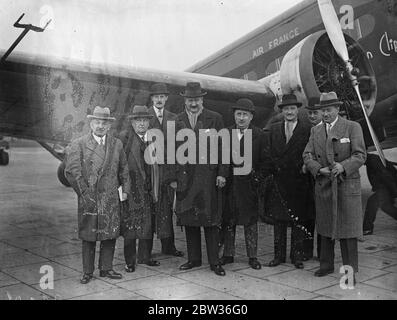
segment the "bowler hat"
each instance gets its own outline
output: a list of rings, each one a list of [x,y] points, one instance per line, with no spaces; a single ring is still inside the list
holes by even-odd
[[[255,112],[255,108],[253,103],[250,99],[246,98],[242,98],[238,100],[237,100],[235,104],[232,107],[233,110],[244,110],[253,113]]]
[[[295,106],[299,107],[303,104],[302,103],[298,101],[296,96],[293,94],[286,94],[282,96],[282,100],[280,104],[278,106],[280,109],[286,106],[293,105],[297,105]]]
[[[308,100],[308,105],[304,107],[309,110],[318,110],[321,108],[318,106],[320,99],[319,101],[319,97],[310,97]]]
[[[188,82],[186,85],[185,91],[180,93],[181,96],[188,98],[192,98],[199,97],[203,96],[207,94],[207,92],[203,91],[199,82]]]
[[[145,106],[139,105],[135,105],[133,109],[131,114],[127,117],[130,119],[143,118],[147,118],[149,119],[153,117],[153,115],[149,113],[148,108]]]
[[[343,102],[339,101],[339,100],[336,93],[332,91],[331,92],[325,93],[321,93],[318,106],[320,108],[331,106],[339,106],[343,104]]]
[[[152,85],[150,89],[150,95],[155,95],[164,94],[168,95],[169,93],[168,89],[167,88],[166,84],[162,83],[156,83]]]
[[[110,116],[110,110],[108,107],[104,107],[96,106],[94,109],[93,114],[91,115],[87,115],[87,118],[91,119],[110,120],[116,120],[116,118]]]

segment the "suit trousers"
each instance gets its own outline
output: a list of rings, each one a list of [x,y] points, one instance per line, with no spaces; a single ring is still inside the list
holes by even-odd
[[[353,268],[354,272],[358,272],[358,257],[357,238],[351,238],[347,239],[340,239],[340,243],[343,265],[349,265]],[[334,269],[334,250],[335,240],[330,239],[332,238],[322,236],[321,243],[320,269]]]
[[[171,254],[175,252],[176,251],[175,242],[173,225],[172,218],[170,220],[171,227],[170,225],[171,234],[170,237],[164,238],[161,239],[161,244],[162,250],[161,250],[163,254]]]
[[[274,225],[274,249],[275,257],[283,261],[287,260],[286,259],[287,239],[287,233],[288,223],[284,222],[276,221]],[[305,236],[304,232],[298,228],[292,225],[291,230],[291,243],[290,258],[292,262],[299,261],[303,260],[303,243]]]
[[[258,229],[258,223],[248,225],[244,225],[244,232],[246,248],[247,256],[250,258],[256,258],[257,256]],[[235,245],[236,225],[232,226],[229,226],[223,229],[224,236],[223,234],[224,240],[224,249],[223,256],[235,256]]]
[[[312,236],[311,238],[305,237],[303,244],[304,256],[309,259],[313,258],[314,242],[315,221],[315,219],[311,219],[304,222],[304,226],[305,226]],[[317,246],[316,250],[318,259],[320,257],[321,247],[321,235],[317,234]]]
[[[198,263],[202,263],[201,240],[201,232],[200,227],[185,226],[185,229],[187,245],[188,261]],[[218,246],[219,242],[219,230],[215,225],[210,227],[203,227],[205,236],[207,252],[208,260],[209,264],[214,265],[219,264]]]
[[[111,239],[107,240],[100,241],[99,263],[98,267],[100,271],[107,271],[112,270],[113,266],[113,260],[115,248],[116,239]],[[83,240],[82,245],[83,272],[91,275],[94,271],[96,245],[96,241],[87,241]]]
[[[151,258],[151,254],[153,245],[153,239],[139,239],[138,244],[138,263],[144,263],[148,262]],[[137,256],[136,251],[136,239],[124,239],[124,255],[126,263],[128,266],[136,264],[136,260]]]

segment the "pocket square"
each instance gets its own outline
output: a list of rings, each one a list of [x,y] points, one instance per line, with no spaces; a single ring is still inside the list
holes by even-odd
[[[340,141],[340,143],[350,143],[350,139],[348,138],[341,138]]]

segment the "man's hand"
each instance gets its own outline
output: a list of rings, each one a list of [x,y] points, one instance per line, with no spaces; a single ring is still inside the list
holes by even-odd
[[[345,170],[343,166],[339,163],[335,162],[332,168],[332,173],[334,177],[336,177],[343,173]]]
[[[178,182],[174,181],[170,183],[170,187],[174,189],[178,188],[177,187],[177,183]]]
[[[307,168],[305,164],[304,163],[301,170],[303,174],[306,174],[308,172]]]
[[[220,187],[218,188],[222,188],[224,187],[226,183],[226,179],[225,178],[221,176],[217,176],[216,181],[216,186]]]
[[[330,171],[329,167],[324,167],[320,169],[319,172],[321,175],[329,177],[331,173],[331,169]]]

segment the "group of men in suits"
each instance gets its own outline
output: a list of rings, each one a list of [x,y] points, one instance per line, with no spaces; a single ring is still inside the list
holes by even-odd
[[[184,91],[179,94],[184,97],[184,111],[177,115],[165,109],[169,93],[165,84],[154,84],[150,90],[151,107],[136,105],[129,116],[131,126],[117,138],[109,134],[112,118],[108,108],[96,107],[90,118],[91,133],[73,141],[67,155],[66,175],[78,196],[78,217],[79,235],[83,242],[83,272],[82,283],[88,283],[93,277],[96,241],[100,241],[99,276],[118,280],[122,275],[114,271],[112,265],[116,238],[121,234],[124,238],[125,272],[134,272],[136,263],[159,266],[159,262],[152,259],[153,233],[161,239],[162,253],[180,257],[184,254],[175,247],[173,224],[173,211],[177,217],[177,224],[185,227],[188,261],[180,266],[180,270],[188,270],[202,265],[201,236],[200,228],[203,227],[210,269],[217,275],[225,276],[223,265],[234,262],[236,226],[243,225],[249,267],[256,269],[263,268],[257,258],[259,207],[259,197],[264,197],[265,221],[274,224],[275,257],[267,266],[272,267],[286,262],[287,227],[292,227],[290,258],[295,267],[301,269],[304,261],[313,257],[313,239],[315,224],[318,232],[318,254],[320,258],[320,268],[314,275],[323,276],[333,271],[333,246],[336,239],[340,240],[343,262],[358,272],[357,253],[357,239],[362,233],[361,189],[358,169],[365,161],[366,154],[360,125],[338,116],[340,102],[334,93],[322,94],[319,99],[310,99],[307,108],[311,127],[299,120],[298,111],[302,104],[294,95],[285,95],[279,105],[284,120],[271,125],[267,132],[251,124],[255,114],[255,107],[251,100],[242,97],[232,105],[234,124],[227,129],[231,138],[229,146],[231,163],[212,163],[210,145],[208,145],[206,162],[197,151],[193,162],[159,163],[156,159],[161,151],[165,157],[167,143],[177,143],[177,141],[167,141],[167,123],[173,122],[177,130],[190,129],[195,133],[196,145],[200,144],[199,138],[201,130],[215,129],[217,133],[225,127],[221,115],[204,107],[205,92],[197,82],[188,82]],[[251,170],[245,175],[236,175],[233,170],[244,165],[234,160],[234,153],[244,154],[246,143],[250,144]],[[148,129],[158,129],[163,133],[165,147],[158,150],[151,143]],[[219,247],[223,244],[223,257],[219,257]],[[136,239],[140,239],[136,255]]]

